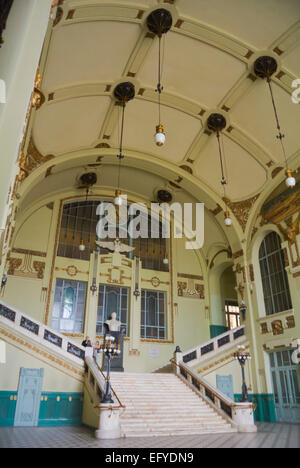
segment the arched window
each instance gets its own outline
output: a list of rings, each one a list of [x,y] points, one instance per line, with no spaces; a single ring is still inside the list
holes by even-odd
[[[63,206],[57,256],[85,260],[90,260],[90,255],[96,248],[95,240],[97,240],[96,231],[96,227],[99,220],[97,213],[97,207],[102,201],[98,200],[83,201],[67,203]],[[152,225],[149,217],[148,226],[148,238],[141,238],[133,239],[130,237],[122,238],[122,243],[129,244],[135,249],[133,254],[126,254],[130,259],[134,256],[140,257],[144,269],[163,271],[169,272],[169,265],[164,263],[164,258],[167,253],[167,239],[163,237],[163,226],[161,221],[158,221],[154,228],[157,233],[157,237],[152,239],[151,228]],[[82,238],[86,247],[85,251],[80,251],[79,246]],[[99,254],[106,254],[110,251],[98,247]],[[124,228],[117,225],[117,232]],[[125,223],[126,233],[128,228]],[[104,239],[107,240],[115,240],[113,239]],[[130,221],[130,216],[128,222]]]
[[[259,252],[259,257],[263,288],[265,307],[267,316],[280,312],[291,309],[292,307],[290,292],[287,275],[285,268],[284,253],[281,247],[281,240],[278,234],[273,232],[266,236],[261,245]]]

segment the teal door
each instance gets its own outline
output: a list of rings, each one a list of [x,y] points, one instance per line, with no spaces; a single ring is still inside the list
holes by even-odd
[[[270,353],[271,375],[272,375],[273,389],[275,397],[275,404],[277,420],[279,422],[285,422],[300,423],[300,366],[293,363],[292,360],[292,354],[294,350],[287,350],[285,351]]]
[[[234,401],[234,394],[233,379],[232,375],[224,376],[217,375],[216,377],[216,381],[217,387],[218,389],[232,400]]]
[[[38,421],[41,397],[44,369],[29,369],[21,368],[20,374],[17,403],[14,422],[14,426],[38,426]]]

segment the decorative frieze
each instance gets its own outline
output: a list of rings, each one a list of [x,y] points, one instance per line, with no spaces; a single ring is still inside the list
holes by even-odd
[[[75,277],[79,274],[89,275],[89,272],[87,271],[82,271],[78,269],[75,265],[71,265],[65,268],[55,267],[55,271],[63,271],[67,273],[69,277]]]
[[[33,256],[37,253],[33,251],[22,251],[23,258],[11,257],[8,258],[8,275],[12,276],[16,276],[29,278],[42,279],[44,278],[45,262],[33,260]],[[14,249],[15,253],[17,250],[21,251],[23,249]]]
[[[260,333],[263,335],[271,334],[274,336],[285,335],[286,330],[293,329],[296,327],[294,312],[293,310],[287,311],[265,317],[258,320],[260,328]]]
[[[204,289],[204,285],[199,283],[199,281],[203,281],[203,277],[201,276],[184,274],[179,272],[178,277],[186,279],[186,281],[177,281],[177,293],[179,297],[199,299],[205,299]]]
[[[149,279],[143,279],[142,277],[141,282],[144,283],[150,283],[153,287],[157,288],[161,285],[170,285],[170,282],[162,281],[157,277],[156,276]]]

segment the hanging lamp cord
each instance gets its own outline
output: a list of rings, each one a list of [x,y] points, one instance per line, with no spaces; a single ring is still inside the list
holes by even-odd
[[[221,132],[217,131],[217,136],[219,149],[220,161],[222,177],[221,183],[224,187],[227,183],[225,176],[223,160],[222,153],[221,145],[220,140],[220,133]]]
[[[288,164],[286,152],[283,140],[285,137],[285,136],[281,131],[281,126],[280,126],[278,114],[275,102],[273,91],[271,84],[271,80],[269,76],[267,79],[267,81],[271,96],[272,103],[274,111],[276,122],[278,132],[277,139],[279,139],[281,144],[282,150],[284,156],[286,167],[287,168],[288,168]]]
[[[118,156],[119,160],[118,179],[118,189],[120,188],[120,184],[121,166],[121,162],[124,157],[123,152],[123,135],[124,129],[125,111],[125,102],[123,103],[122,112],[122,121],[121,128],[120,147],[120,151]]]
[[[221,144],[220,139],[220,133],[221,132],[217,131],[217,136],[219,149],[220,163],[222,176],[221,183],[223,190],[224,200],[226,208],[226,212],[228,210],[226,193],[226,189],[227,181],[225,177],[224,165],[223,160]]]
[[[159,116],[159,124],[161,124],[161,94],[163,90],[163,87],[161,83],[162,75],[161,53],[161,41],[162,37],[160,35],[159,38],[159,51],[158,70],[158,82],[156,91],[158,94],[158,98]]]

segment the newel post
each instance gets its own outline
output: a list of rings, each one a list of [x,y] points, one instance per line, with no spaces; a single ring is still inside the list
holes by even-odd
[[[183,354],[179,346],[177,346],[175,351],[174,354],[174,360],[176,364],[173,364],[175,374],[179,374],[180,372],[180,368],[178,366],[179,363],[182,362],[183,358]]]
[[[106,408],[100,408],[99,421],[99,428],[95,432],[95,437],[98,439],[117,439],[121,437],[120,422],[120,409]]]
[[[238,431],[242,433],[257,432],[257,427],[254,422],[254,407],[253,405],[249,405],[245,407],[239,406],[237,406],[233,408],[232,418],[235,424],[236,422],[238,429]]]

